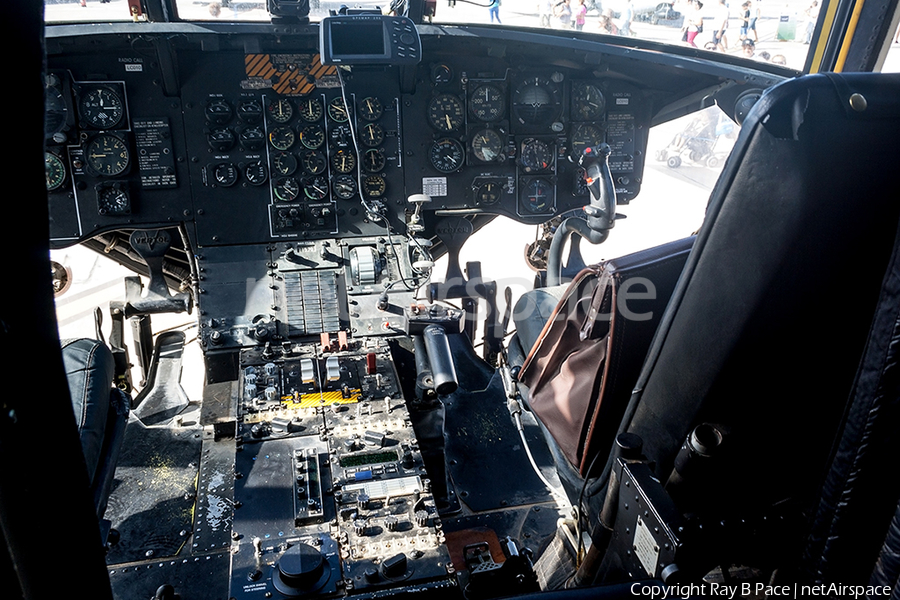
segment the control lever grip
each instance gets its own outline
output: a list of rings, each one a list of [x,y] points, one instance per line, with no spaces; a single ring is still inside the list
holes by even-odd
[[[614,226],[616,207],[616,195],[615,188],[608,162],[611,151],[609,144],[603,143],[597,147],[596,151],[583,157],[587,176],[588,188],[591,198],[589,206],[583,207],[587,217],[588,228],[596,232],[604,232]]]
[[[447,395],[453,393],[458,387],[458,380],[448,339],[445,331],[440,325],[429,325],[423,330],[422,335],[431,368],[434,390],[439,395]]]

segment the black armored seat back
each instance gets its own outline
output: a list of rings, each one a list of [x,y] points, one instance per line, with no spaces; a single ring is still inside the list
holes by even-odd
[[[130,403],[128,397],[113,385],[115,370],[114,358],[109,348],[101,342],[92,339],[81,338],[62,341],[62,355],[73,409],[75,416],[98,516],[103,517],[127,421]]]
[[[897,233],[900,204],[896,176],[900,161],[900,75],[860,74],[805,76],[773,87],[753,108],[710,199],[707,216],[655,337],[621,428],[643,437],[645,455],[657,464],[656,474],[665,482],[681,445],[695,425],[713,422],[725,433],[714,469],[705,481],[698,481],[706,507],[739,515],[762,511],[789,498],[802,507],[809,507],[818,491],[856,375]]]

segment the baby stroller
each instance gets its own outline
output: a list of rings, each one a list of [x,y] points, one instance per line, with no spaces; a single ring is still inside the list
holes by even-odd
[[[677,134],[666,148],[657,151],[655,156],[658,161],[663,161],[671,168],[677,168],[681,165],[684,157],[694,163],[712,168],[718,167],[728,153],[717,149],[720,136],[728,136],[734,132],[734,123],[722,114],[718,109],[712,108],[700,112],[688,125],[685,129]]]

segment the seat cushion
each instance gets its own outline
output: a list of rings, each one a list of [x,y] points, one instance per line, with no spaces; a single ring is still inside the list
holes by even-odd
[[[110,402],[110,397],[114,376],[114,361],[111,351],[104,343],[94,340],[82,338],[71,340],[67,340],[62,343],[62,356],[69,387],[70,395],[90,480],[93,481],[102,454]]]
[[[514,307],[513,320],[516,326],[516,335],[525,355],[531,350],[559,302],[568,288],[568,283],[557,286],[534,289],[522,295]]]

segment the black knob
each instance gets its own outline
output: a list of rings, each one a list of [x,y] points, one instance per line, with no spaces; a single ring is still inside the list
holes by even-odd
[[[386,559],[382,562],[381,569],[382,575],[387,578],[398,578],[404,576],[407,570],[407,559],[404,553],[401,553]]]
[[[273,579],[273,583],[276,589],[283,594],[290,596],[294,596],[319,589],[324,584],[323,580],[327,564],[323,555],[315,548],[305,543],[298,543],[285,551],[278,561]]]

